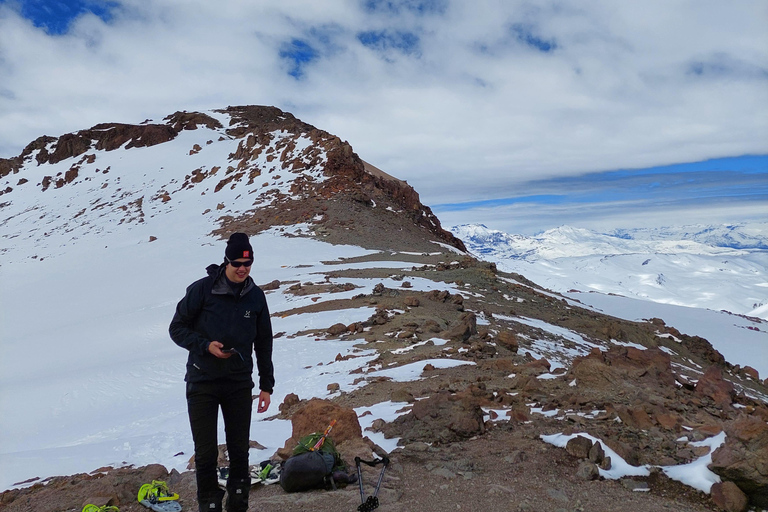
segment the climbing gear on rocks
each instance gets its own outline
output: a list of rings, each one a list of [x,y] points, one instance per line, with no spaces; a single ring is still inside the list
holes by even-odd
[[[383,458],[372,461],[367,461],[363,460],[359,457],[355,457],[355,462],[357,470],[358,480],[361,499],[361,505],[357,508],[358,512],[371,512],[379,507],[379,501],[377,496],[384,476],[385,471],[390,461],[385,455]],[[374,467],[379,464],[383,465],[380,473],[378,479],[373,495],[369,496],[365,499],[362,476],[361,464],[365,464],[371,467]]]
[[[180,512],[182,509],[181,505],[178,503],[179,495],[170,491],[165,481],[153,480],[151,484],[144,484],[140,487],[137,498],[138,502],[156,512]]]
[[[86,504],[82,510],[82,512],[119,512],[118,507],[114,506],[107,505],[99,507],[95,505],[91,504]]]

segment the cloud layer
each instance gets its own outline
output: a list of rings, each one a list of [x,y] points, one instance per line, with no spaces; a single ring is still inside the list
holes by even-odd
[[[271,104],[291,112],[303,120],[347,139],[364,159],[414,185],[428,204],[514,197],[528,182],[580,175],[591,172],[705,160],[718,157],[768,153],[768,4],[762,0],[610,2],[410,0],[281,1],[275,2],[184,0],[81,1],[71,20],[58,30],[44,23],[44,14],[25,12],[20,3],[0,0],[0,157],[11,157],[40,134],[57,135],[109,121],[138,122],[183,110],[218,108],[238,104]]]

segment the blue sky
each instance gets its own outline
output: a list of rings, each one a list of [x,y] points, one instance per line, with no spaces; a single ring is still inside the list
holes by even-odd
[[[177,110],[201,110],[239,104],[275,105],[350,142],[361,158],[410,183],[445,222],[483,220],[496,229],[529,231],[575,222],[597,226],[627,222],[735,221],[767,216],[765,189],[768,148],[768,1],[748,0],[732,3],[710,0],[651,0],[641,3],[554,1],[366,0],[254,2],[241,0],[220,3],[203,0],[0,0],[0,158],[13,156],[40,134],[58,135],[109,121],[132,122],[161,118]]]

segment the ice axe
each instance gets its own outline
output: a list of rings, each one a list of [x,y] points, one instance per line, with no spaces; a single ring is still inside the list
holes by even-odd
[[[315,444],[314,446],[309,449],[309,451],[316,451],[320,449],[324,443],[325,439],[329,434],[336,423],[335,419],[330,422],[329,427],[327,427],[322,435]]]

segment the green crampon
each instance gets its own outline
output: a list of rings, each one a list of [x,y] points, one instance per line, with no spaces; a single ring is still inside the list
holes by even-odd
[[[86,504],[82,510],[82,512],[119,512],[118,507],[114,506],[106,505],[101,507],[91,504]]]
[[[145,484],[140,487],[138,494],[138,501],[140,502],[147,501],[151,503],[156,503],[160,502],[178,500],[180,496],[176,493],[172,493],[164,481],[153,480],[151,484]]]

